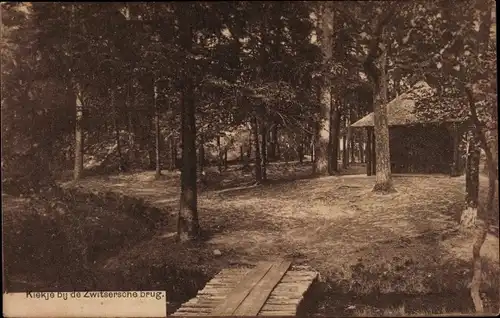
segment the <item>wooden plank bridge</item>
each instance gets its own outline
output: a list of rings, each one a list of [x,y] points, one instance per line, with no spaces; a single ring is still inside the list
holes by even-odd
[[[225,269],[220,272],[193,298],[185,303],[172,315],[177,316],[287,316],[296,316],[298,308],[311,285],[318,277],[318,273],[307,266],[292,266],[290,261],[284,260],[280,260],[272,262],[260,262],[253,268],[239,268]]]

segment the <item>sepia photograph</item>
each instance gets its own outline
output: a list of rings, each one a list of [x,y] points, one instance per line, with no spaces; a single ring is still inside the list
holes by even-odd
[[[191,1],[139,2],[1,2],[1,135],[3,314],[7,317],[125,317],[242,316],[332,317],[493,316],[500,314],[500,281],[496,0],[452,0],[373,1]]]

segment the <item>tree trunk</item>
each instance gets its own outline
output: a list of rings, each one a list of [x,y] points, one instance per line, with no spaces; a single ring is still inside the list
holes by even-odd
[[[320,174],[320,168],[321,160],[325,159],[325,156],[322,156],[321,151],[321,123],[317,121],[314,125],[313,144],[313,152],[312,171],[312,175],[316,175]]]
[[[157,102],[157,84],[155,78],[153,81],[153,105],[155,109],[155,165],[155,178],[158,179],[161,177],[161,155],[160,157],[161,151],[161,142],[160,119],[160,113],[159,106]]]
[[[322,103],[323,108],[322,112],[326,112],[325,119],[322,119],[320,122],[316,123],[315,136],[315,142],[314,169],[314,174],[319,175],[324,174],[328,169],[329,160],[328,155],[329,154],[328,149],[330,131],[329,122],[330,106],[329,108],[330,98],[330,94],[329,90],[327,91],[323,91],[324,96],[322,96],[322,99],[328,99],[328,106],[326,106],[326,102],[324,100]]]
[[[180,203],[177,224],[177,233],[179,241],[185,241],[199,238],[201,233],[198,216],[197,203],[197,171],[196,148],[196,110],[194,96],[195,91],[192,77],[191,66],[187,64],[182,75],[181,106],[180,114],[181,118],[182,157],[181,178],[181,186]],[[181,23],[179,33],[182,48],[191,53],[193,39],[192,20],[186,19],[189,15],[189,5],[180,10],[181,16]]]
[[[372,174],[375,174],[376,172],[377,155],[375,145],[376,141],[376,137],[374,132],[374,128],[372,126],[371,131],[372,137],[371,135],[372,140],[371,157],[372,155],[371,162],[372,166],[371,171],[372,169]]]
[[[178,145],[177,140],[174,139],[174,146],[173,151],[174,160],[173,162],[175,170],[180,168],[178,158]]]
[[[274,132],[275,125],[273,125],[272,129],[269,130],[267,138],[266,138],[268,142],[268,151],[267,149],[268,159],[269,161],[273,161],[275,158],[276,153],[275,149],[276,145],[275,144]]]
[[[307,142],[307,146],[309,157],[310,155],[310,159],[311,165],[314,161],[314,151],[312,138],[308,138]]]
[[[267,153],[267,146],[266,148],[267,142],[267,130],[265,126],[264,121],[262,121],[260,126],[261,132],[261,150],[262,174],[262,179],[264,182],[267,181],[267,160],[268,162]]]
[[[252,126],[249,132],[248,133],[248,138],[247,155],[248,160],[250,163],[251,158],[252,142],[252,132],[253,134]]]
[[[327,78],[326,83],[328,84],[318,87],[318,95],[321,107],[321,120],[317,124],[315,132],[317,135],[315,139],[315,158],[313,168],[313,173],[320,175],[328,171],[329,161],[328,155],[329,155],[328,147],[330,134],[330,111],[333,98],[331,88],[331,79]],[[320,45],[323,55],[323,63],[326,69],[332,56],[333,50],[333,44],[334,32],[333,28],[334,22],[334,12],[331,3],[326,2],[322,4],[320,21],[318,22],[320,38],[319,36]]]
[[[342,149],[343,147],[342,154],[342,167],[343,169],[347,169],[348,167],[348,156],[347,135],[345,134],[342,138]]]
[[[482,264],[480,250],[486,239],[487,234],[490,228],[490,223],[495,217],[493,209],[498,177],[498,137],[497,133],[498,121],[498,112],[497,107],[491,107],[490,110],[491,121],[486,123],[479,120],[476,107],[477,100],[472,87],[466,87],[465,91],[468,99],[472,122],[474,125],[473,144],[473,149],[469,149],[468,153],[471,154],[470,163],[467,168],[471,167],[471,173],[468,177],[470,185],[467,191],[467,202],[477,201],[479,189],[479,167],[480,155],[479,146],[483,147],[486,157],[486,163],[488,170],[488,189],[482,224],[473,246],[473,275],[470,286],[470,294],[473,301],[476,312],[480,313],[484,312],[483,302],[480,295],[480,289],[482,278]],[[493,21],[492,13],[496,8],[496,2],[490,1],[479,2],[480,10],[478,45],[478,56],[487,52],[491,36],[490,32]],[[477,182],[477,194],[475,190]]]
[[[461,136],[459,127],[455,124],[451,127],[451,131],[453,138],[453,160],[452,165],[450,171],[450,175],[453,177],[459,176],[461,175],[460,162],[460,142]]]
[[[174,171],[176,167],[177,154],[176,151],[177,146],[175,141],[175,137],[172,135],[169,140],[170,144],[170,156],[169,169],[170,171]]]
[[[337,146],[338,152],[337,157],[337,161],[341,161],[342,159],[342,154],[343,150],[341,149],[342,147],[342,138],[343,138],[340,133],[340,128],[339,131],[339,137],[337,141]]]
[[[311,162],[313,166],[313,175],[314,173],[314,161],[315,163],[314,154],[314,139],[315,141],[314,135],[315,135],[314,133],[309,136],[309,148],[310,152]]]
[[[304,144],[302,140],[301,140],[297,150],[299,159],[299,163],[302,164],[304,159]]]
[[[111,106],[113,114],[113,124],[115,139],[117,153],[118,157],[119,169],[121,171],[125,171],[124,166],[122,152],[120,138],[120,131],[118,121],[118,116],[119,116],[116,104],[116,98],[114,88],[111,88]]]
[[[79,90],[77,84],[76,105],[76,113],[75,136],[75,148],[74,154],[75,152],[74,161],[74,180],[76,181],[82,178],[83,172],[83,153],[84,155],[83,146],[83,131],[82,127],[83,117],[83,104],[81,98],[81,93]]]
[[[135,105],[135,101],[134,84],[136,80],[132,79],[132,83],[127,86],[127,94],[126,98],[127,110],[127,117],[129,137],[128,139],[129,145],[129,158],[128,156],[129,165],[132,165],[135,161],[137,157],[136,143],[135,138],[135,127],[133,119],[134,114],[133,113],[133,108]]]
[[[275,124],[273,131],[272,138],[273,136],[273,158],[275,161],[279,161],[280,159],[279,139],[279,129],[278,124]]]
[[[147,141],[148,164],[148,168],[151,169],[155,169],[156,167],[156,153],[154,141],[151,139],[151,135]],[[151,118],[149,118],[149,121],[151,121]]]
[[[476,224],[478,214],[479,182],[479,172],[480,152],[478,136],[476,132],[473,132],[469,142],[466,167],[466,209],[462,213],[460,223],[464,228],[473,228]],[[473,245],[473,275],[470,292],[476,311],[481,313],[484,309],[482,300],[480,296],[480,287],[482,279],[480,250],[486,238],[487,233],[489,229],[489,215],[485,215],[485,225],[480,229],[477,237]],[[495,190],[495,184],[493,184],[493,194]],[[486,211],[491,211],[492,205]]]
[[[387,114],[387,78],[386,71],[387,53],[384,49],[379,61],[379,73],[376,84],[374,82],[374,96],[373,100],[374,104],[374,124],[375,142],[376,164],[376,182],[373,190],[377,192],[391,192],[395,191],[392,181],[390,159],[389,130]]]
[[[244,162],[244,155],[243,146],[240,146],[240,163],[243,164]]]
[[[197,203],[197,175],[196,152],[196,130],[194,92],[191,79],[187,79],[182,98],[181,117],[182,158],[181,179],[181,186],[180,205],[177,224],[178,236],[181,241],[198,238],[200,234],[200,230],[198,218]]]
[[[223,160],[223,156],[221,146],[220,136],[217,136],[217,165],[219,173],[222,173]]]
[[[346,158],[345,163],[346,161],[346,167],[349,167],[350,163],[350,157],[352,150],[352,130],[350,126],[352,117],[352,112],[349,108],[348,114],[346,117],[346,128],[347,132],[346,137]]]
[[[373,172],[372,167],[373,167],[372,160],[372,151],[373,145],[372,147],[373,141],[371,127],[367,127],[366,129],[367,135],[366,155],[366,166],[367,176],[371,176]]]
[[[226,147],[224,150],[224,155],[223,159],[224,163],[224,170],[227,171],[228,167],[228,150]]]
[[[275,159],[276,161],[280,161],[281,159],[281,149],[279,141],[279,131],[277,127],[276,130],[276,135],[273,137],[276,138],[275,143]]]
[[[205,156],[204,141],[203,134],[201,134],[200,138],[199,151],[198,149],[199,163],[199,169],[202,173],[204,171],[205,163]]]
[[[373,191],[378,192],[390,192],[395,191],[392,182],[390,160],[389,135],[389,131],[387,115],[387,75],[386,71],[387,57],[387,47],[385,29],[387,25],[396,11],[396,6],[391,6],[385,11],[380,14],[369,44],[367,57],[363,65],[366,74],[372,86],[373,92],[374,126],[376,162],[376,182]]]
[[[253,115],[252,121],[253,139],[254,143],[255,163],[255,173],[256,183],[261,183],[262,181],[262,166],[259,141],[259,130],[257,118]]]
[[[133,164],[135,161],[137,156],[135,142],[135,136],[134,127],[132,119],[132,114],[130,110],[129,109],[127,121],[128,121],[128,128],[129,136],[128,134],[129,151],[128,155],[129,154],[128,158],[129,164]]]
[[[338,158],[339,144],[338,139],[339,141],[340,125],[340,119],[341,112],[340,114],[339,106],[337,101],[332,101],[331,105],[330,114],[330,121],[329,152],[329,175],[339,174]]]
[[[468,146],[466,166],[466,209],[462,213],[460,222],[463,227],[472,227],[476,225],[478,203],[479,185],[479,173],[480,151],[478,138],[473,133],[469,141]]]

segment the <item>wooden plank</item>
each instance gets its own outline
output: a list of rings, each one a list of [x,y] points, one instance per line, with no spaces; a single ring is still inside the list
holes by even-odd
[[[212,316],[232,315],[233,313],[244,300],[250,292],[255,285],[264,277],[274,264],[271,262],[263,262],[258,264],[255,269],[246,274],[242,281],[231,293],[211,314]]]
[[[287,295],[279,294],[273,295],[272,293],[268,299],[268,301],[278,300],[276,301],[283,300],[289,300],[302,299],[303,297],[302,295],[294,294],[295,293],[291,293]]]
[[[264,311],[260,313],[259,316],[295,316],[295,311]]]
[[[209,314],[211,311],[211,309],[193,308],[181,308],[176,312],[177,314],[190,313],[202,313]]]
[[[297,293],[287,292],[277,293],[275,294],[273,290],[273,295],[272,293],[269,299],[298,299],[303,298],[303,294]]]
[[[222,285],[235,284],[237,280],[235,279],[228,279],[224,280],[220,279],[214,279],[207,283],[206,287],[207,286],[218,285]]]
[[[203,309],[212,310],[215,306],[214,304],[200,303],[191,303],[189,304],[185,304],[182,308],[182,309],[186,309],[190,308],[195,309]]]
[[[291,311],[295,312],[297,308],[298,304],[298,303],[294,304],[286,304],[268,305],[266,304],[262,309],[263,313],[265,311]]]
[[[303,299],[304,294],[309,288],[313,281],[318,278],[318,274],[308,266],[292,266],[288,261],[280,260],[276,262],[261,262],[253,269],[244,268],[228,269],[223,269],[198,292],[197,296],[184,303],[172,316],[224,316],[228,315],[241,316],[294,316],[299,305]]]
[[[208,294],[204,295],[200,295],[198,299],[200,299],[204,301],[206,300],[219,301],[223,300],[228,297],[226,296],[228,295],[215,295]]]
[[[288,271],[285,277],[308,277],[312,276],[313,277],[318,276],[318,273],[316,272],[306,271],[308,272],[301,272],[293,271],[295,272]]]
[[[198,300],[194,300],[196,301],[191,300],[185,303],[183,306],[198,305],[210,305],[214,307],[220,303],[222,301],[220,300],[214,300],[200,299]]]
[[[212,288],[208,287],[210,288],[205,288],[198,293],[201,294],[207,293],[209,294],[213,292],[213,293],[218,294],[226,294],[230,292],[233,288],[222,287],[218,288]]]
[[[292,262],[283,260],[279,263],[275,263],[263,278],[257,283],[253,289],[239,306],[234,313],[235,316],[256,316],[277,284],[278,284],[290,266]]]
[[[241,276],[249,272],[250,271],[233,271],[235,272],[230,272],[220,273],[213,278],[214,279],[233,279]]]
[[[300,303],[300,301],[303,299],[301,298],[290,298],[286,299],[268,299],[266,302],[265,306],[270,305],[294,305]]]

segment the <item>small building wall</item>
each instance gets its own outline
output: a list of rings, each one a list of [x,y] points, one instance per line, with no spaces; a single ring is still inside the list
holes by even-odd
[[[444,124],[419,124],[410,126],[395,126],[390,128],[391,169],[393,173],[438,173],[451,174],[454,162],[454,140],[452,131]]]

